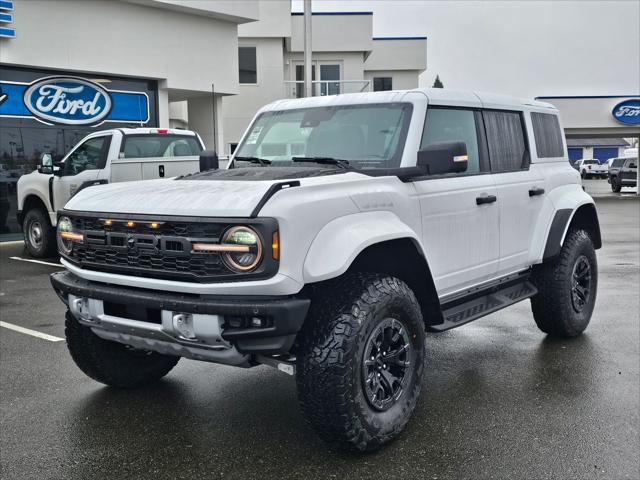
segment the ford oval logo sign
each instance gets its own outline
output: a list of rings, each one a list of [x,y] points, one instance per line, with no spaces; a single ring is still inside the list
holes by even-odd
[[[91,125],[99,123],[109,114],[112,104],[111,98],[108,91],[100,85],[80,78],[68,77],[49,77],[39,80],[29,86],[24,93],[24,103],[28,110],[36,117],[44,121],[57,124],[78,125]]]
[[[617,104],[612,111],[613,116],[618,122],[629,125],[640,125],[640,100],[627,100]]]

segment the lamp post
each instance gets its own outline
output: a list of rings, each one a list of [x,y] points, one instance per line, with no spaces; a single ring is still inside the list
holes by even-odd
[[[304,0],[304,97],[312,97],[312,0]]]

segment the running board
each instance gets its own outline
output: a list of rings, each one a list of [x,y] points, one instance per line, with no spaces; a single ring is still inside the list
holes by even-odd
[[[460,326],[507,307],[518,302],[531,297],[537,293],[536,287],[531,283],[525,279],[511,284],[507,286],[495,287],[488,292],[481,292],[473,298],[465,301],[464,299],[451,302],[442,306],[444,322],[440,324],[428,326],[428,330],[432,332],[442,332]]]

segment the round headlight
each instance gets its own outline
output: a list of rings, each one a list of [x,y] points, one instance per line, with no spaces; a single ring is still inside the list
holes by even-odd
[[[238,246],[237,251],[227,251],[222,254],[222,258],[228,267],[237,272],[247,272],[256,268],[262,259],[263,251],[262,243],[258,234],[252,228],[241,226],[237,226],[226,231],[222,239],[222,244]]]
[[[73,233],[73,225],[70,219],[66,216],[62,216],[58,219],[57,228],[57,241],[60,252],[67,254],[71,253],[73,245],[73,240],[64,234],[69,234]]]

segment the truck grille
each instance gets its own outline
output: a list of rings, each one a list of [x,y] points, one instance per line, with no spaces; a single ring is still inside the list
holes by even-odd
[[[217,242],[227,229],[236,225],[248,224],[261,234],[263,240],[271,237],[270,229],[277,229],[274,219],[261,219],[247,222],[247,219],[224,219],[220,221],[193,219],[150,218],[136,216],[112,221],[111,225],[105,225],[105,217],[74,216],[64,213],[73,222],[74,230],[84,234],[85,242],[74,244],[71,254],[65,257],[73,263],[85,269],[110,272],[152,278],[197,282],[234,281],[246,278],[269,277],[277,271],[277,261],[266,257],[252,273],[238,273],[227,267],[218,252],[195,252],[191,250],[191,242],[198,241]],[[156,223],[152,229],[151,222]],[[129,220],[134,224],[128,225]]]

